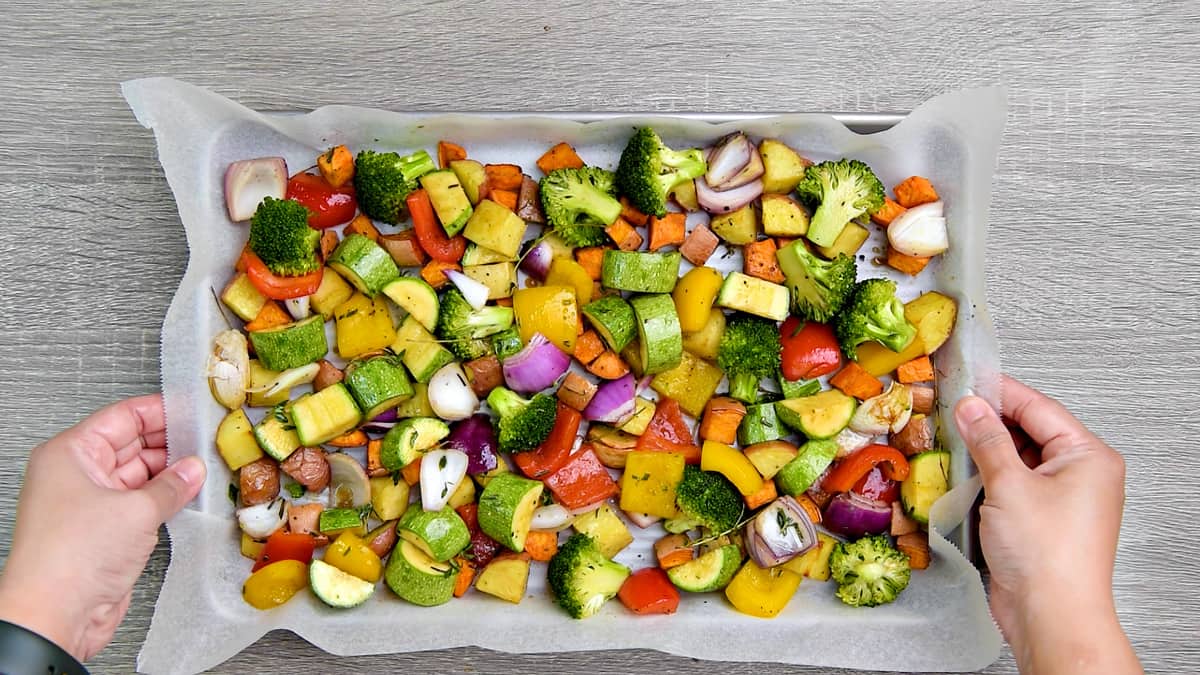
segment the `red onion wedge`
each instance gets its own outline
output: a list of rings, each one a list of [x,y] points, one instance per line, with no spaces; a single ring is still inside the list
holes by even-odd
[[[478,413],[456,424],[443,442],[443,447],[459,450],[467,455],[468,459],[467,473],[471,475],[483,474],[497,468],[499,462],[496,440],[490,417],[486,414]]]
[[[698,202],[704,210],[712,214],[722,214],[731,212],[741,208],[761,196],[763,189],[763,183],[760,178],[739,187],[723,191],[716,191],[702,178],[696,178],[695,183]]]
[[[759,566],[765,568],[779,565],[815,547],[818,541],[815,527],[804,510],[796,500],[788,495],[776,500],[764,509],[747,525],[746,536],[747,548],[750,555]]]
[[[281,157],[265,157],[239,161],[231,163],[225,172],[224,183],[227,210],[230,219],[235,222],[242,222],[250,219],[262,201],[267,197],[281,199],[285,198],[288,172],[285,160]]]
[[[567,370],[570,364],[570,356],[564,352],[540,333],[535,333],[526,346],[503,362],[502,367],[505,380],[508,386],[515,391],[525,393],[539,392],[553,385]]]
[[[486,285],[456,270],[446,270],[445,275],[462,294],[467,303],[475,310],[481,310],[486,305],[490,291]]]
[[[765,168],[760,154],[751,141],[742,132],[735,132],[720,139],[712,150],[709,160],[709,167],[704,177],[708,185],[718,191],[725,191],[744,185],[761,177]]]
[[[636,381],[632,374],[627,374],[616,380],[608,381],[600,385],[595,395],[583,412],[583,417],[589,421],[620,425],[630,418],[636,411],[635,393]]]
[[[834,497],[824,511],[823,525],[833,532],[848,537],[855,538],[867,535],[887,532],[891,526],[892,512],[890,504],[866,498],[852,492],[846,492]]]
[[[544,239],[535,243],[521,258],[519,268],[531,277],[543,282],[547,275],[554,256],[554,247]]]

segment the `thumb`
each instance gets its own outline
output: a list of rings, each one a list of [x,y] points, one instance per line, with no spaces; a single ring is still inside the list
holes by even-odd
[[[182,459],[162,471],[138,491],[150,497],[154,507],[154,515],[157,525],[165,522],[177,513],[199,493],[206,476],[206,467],[203,461],[194,455]]]
[[[976,396],[969,396],[960,400],[955,408],[955,418],[958,428],[968,447],[972,458],[979,469],[985,488],[997,481],[1002,474],[1025,469],[1027,470],[1018,453],[1007,428],[998,415],[986,401]]]

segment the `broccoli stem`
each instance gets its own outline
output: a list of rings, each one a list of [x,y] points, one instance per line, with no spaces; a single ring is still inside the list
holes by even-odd
[[[516,393],[504,387],[497,387],[488,395],[487,400],[489,406],[502,418],[507,418],[521,410],[528,402]]]
[[[754,403],[758,401],[759,386],[761,378],[754,374],[750,373],[740,373],[729,376],[730,396],[745,403]]]

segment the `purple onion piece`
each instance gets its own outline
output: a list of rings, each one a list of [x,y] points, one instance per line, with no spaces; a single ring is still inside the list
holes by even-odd
[[[636,412],[635,392],[636,382],[632,374],[627,374],[619,379],[606,382],[600,385],[596,393],[583,412],[584,419],[591,421],[613,424],[621,424]]]
[[[739,187],[723,191],[718,191],[709,186],[702,177],[695,180],[697,199],[701,207],[706,211],[712,214],[724,214],[737,210],[761,196],[763,189],[763,183],[760,178]]]
[[[524,254],[520,262],[519,268],[530,276],[540,281],[544,281],[548,273],[554,254],[553,247],[543,239],[537,243]]]
[[[852,492],[837,494],[825,508],[823,520],[823,525],[835,533],[852,538],[887,532],[890,528],[892,512],[890,504],[866,498]]]
[[[467,473],[471,475],[483,474],[496,468],[499,462],[496,440],[490,417],[481,412],[455,424],[450,433],[443,442],[443,447],[459,450],[466,454],[468,459]]]
[[[502,367],[504,377],[509,388],[522,393],[530,393],[539,392],[551,386],[566,372],[570,365],[570,356],[540,333],[535,333],[527,344],[517,353],[504,360]]]
[[[776,500],[765,508],[747,525],[746,538],[748,552],[759,566],[765,568],[779,565],[815,547],[818,542],[815,526],[799,503],[789,495]]]

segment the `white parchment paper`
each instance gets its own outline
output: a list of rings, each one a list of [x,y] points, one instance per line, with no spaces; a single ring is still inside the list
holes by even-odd
[[[272,629],[289,629],[327,652],[342,655],[402,652],[471,645],[514,653],[644,648],[704,659],[732,661],[771,661],[833,667],[920,671],[969,671],[985,667],[998,657],[1002,640],[990,616],[979,573],[942,534],[962,542],[958,529],[980,488],[968,455],[952,424],[942,424],[942,440],[952,453],[953,490],[932,510],[933,565],[916,573],[897,603],[877,608],[848,608],[834,597],[830,585],[806,580],[784,612],[772,621],[735,613],[718,594],[685,595],[677,615],[635,618],[614,601],[589,620],[571,620],[547,598],[543,566],[535,566],[526,597],[518,606],[476,592],[434,609],[411,606],[381,587],[366,605],[350,611],[331,610],[306,592],[274,611],[256,611],[239,596],[250,565],[239,553],[232,505],[226,494],[231,477],[214,448],[215,430],[225,411],[210,397],[203,374],[211,336],[227,327],[210,289],[221,289],[246,238],[246,227],[227,220],[221,178],[231,160],[282,155],[293,172],[313,164],[316,153],[332,145],[407,151],[450,138],[482,162],[515,162],[535,172],[534,159],[556,141],[569,141],[589,163],[612,168],[633,126],[651,123],[671,145],[703,145],[737,128],[757,137],[778,137],[815,160],[851,156],[870,163],[887,187],[914,173],[929,177],[945,201],[953,248],[918,283],[880,267],[868,273],[896,278],[906,301],[932,286],[958,299],[960,311],[954,335],[937,357],[941,418],[948,421],[951,404],[971,390],[998,405],[998,353],[986,305],[984,259],[992,174],[1005,113],[1003,90],[977,89],[935,97],[889,131],[861,137],[824,115],[786,115],[723,125],[664,116],[632,116],[584,124],[560,118],[411,114],[342,106],[325,107],[304,115],[264,115],[203,89],[167,78],[124,82],[122,91],[139,121],[155,133],[161,162],[176,200],[190,250],[189,265],[163,324],[161,357],[171,459],[198,453],[210,466],[210,478],[198,499],[168,525],[173,555],[137,667],[147,673],[193,673],[218,665]],[[616,558],[636,568],[652,565],[655,531],[631,528],[639,538]],[[869,258],[883,251],[878,231],[863,250]]]

